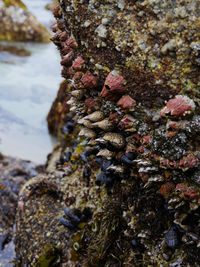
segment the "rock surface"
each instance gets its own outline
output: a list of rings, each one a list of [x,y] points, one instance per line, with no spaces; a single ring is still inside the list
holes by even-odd
[[[48,118],[50,131],[59,136],[60,143],[48,158],[47,173],[36,177],[25,185],[20,194],[20,208],[17,215],[16,251],[21,257],[21,264],[35,266],[86,266],[200,266],[200,230],[199,226],[200,214],[200,202],[199,171],[200,163],[199,140],[200,126],[199,67],[199,1],[141,1],[92,1],[75,1],[61,0],[59,6],[53,10],[58,23],[52,28],[55,33],[53,40],[61,54],[62,75],[67,81],[59,93]],[[65,92],[71,96],[69,100]]]
[[[50,34],[46,28],[38,22],[34,15],[29,12],[24,4],[19,0],[0,0],[0,21],[1,19],[0,28],[0,41],[25,41],[42,42],[46,43],[50,41]]]
[[[30,162],[17,159],[10,157],[4,156],[0,153],[0,192],[1,190],[0,197],[0,251],[4,249],[5,245],[12,239],[13,235],[13,228],[15,221],[16,210],[18,201],[18,196],[19,192],[22,187],[29,179],[38,174],[38,170],[34,164]]]

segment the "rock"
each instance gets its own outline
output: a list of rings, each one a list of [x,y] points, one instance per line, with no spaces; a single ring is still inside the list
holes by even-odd
[[[35,165],[29,161],[22,160],[10,157],[4,156],[0,153],[0,213],[0,251],[4,249],[5,245],[12,239],[13,235],[13,228],[15,221],[16,210],[18,202],[18,196],[19,192],[22,187],[29,179],[38,174],[39,168],[37,169]]]
[[[57,20],[54,30],[55,34],[52,39],[60,52],[62,58],[70,52],[72,57],[63,68],[62,74],[66,83],[51,113],[53,131],[58,133],[60,144],[49,157],[45,174],[39,175],[24,185],[20,193],[21,209],[18,209],[17,218],[16,250],[22,259],[22,264],[33,265],[41,264],[48,250],[47,245],[51,245],[51,256],[55,256],[49,267],[56,263],[61,266],[157,266],[174,266],[182,264],[184,266],[200,266],[199,236],[200,204],[199,170],[200,166],[199,140],[200,128],[199,83],[198,48],[197,44],[199,22],[197,1],[176,1],[170,2],[166,0],[126,1],[77,1],[61,0],[54,14]],[[78,69],[72,65],[78,57]],[[93,122],[91,118],[98,118],[98,122]],[[65,156],[70,150],[70,159]],[[175,235],[171,230],[176,225]],[[108,132],[107,122],[112,132]],[[196,241],[190,236],[197,236]]]
[[[38,22],[34,15],[29,12],[26,7],[21,0],[0,0],[0,16],[1,20],[0,27],[0,41],[23,41],[42,42],[46,43],[50,41],[50,34],[46,28]]]
[[[69,107],[66,103],[68,99],[69,101],[69,96],[66,95],[66,92],[68,84],[66,81],[63,81],[60,85],[59,92],[58,90],[57,96],[52,105],[51,109],[48,114],[47,118],[48,126],[49,131],[51,134],[56,136],[60,134],[61,128],[63,124],[64,126],[64,120],[66,116],[69,111]]]
[[[30,54],[30,51],[27,50],[22,48],[17,48],[16,46],[12,45],[8,45],[0,44],[0,51],[5,51],[15,55],[22,56],[22,57],[26,56],[30,56],[31,52]]]

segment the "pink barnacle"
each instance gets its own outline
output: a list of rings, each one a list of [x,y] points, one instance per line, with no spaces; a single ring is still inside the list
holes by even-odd
[[[51,28],[54,33],[56,33],[58,29],[57,23],[54,24],[54,26],[53,24]]]
[[[134,99],[133,99],[128,95],[124,95],[124,97],[123,95],[117,103],[117,105],[123,106],[122,107],[122,108],[127,109],[134,108],[134,107],[136,103]]]
[[[160,160],[160,163],[161,167],[166,168],[166,167],[169,168],[173,169],[177,168],[177,162],[175,161],[171,161],[167,159],[163,158]]]
[[[93,88],[97,86],[97,81],[93,74],[91,72],[87,71],[83,76],[81,80],[81,81],[83,84],[85,88],[89,88],[89,89]]]
[[[173,182],[167,182],[161,186],[160,190],[160,194],[164,196],[164,197],[168,197],[168,196],[175,188],[175,186]]]
[[[70,74],[69,73],[69,68],[64,66],[63,67],[63,68],[61,72],[62,77],[66,78],[67,79],[68,79]]]
[[[63,56],[67,54],[73,50],[63,42],[61,44],[62,47],[61,54]]]
[[[76,43],[73,39],[74,38],[69,37],[71,38],[67,39],[66,44],[68,46],[72,48],[72,49],[76,49],[77,48],[77,44]]]
[[[61,65],[67,66],[71,65],[73,57],[73,52],[72,51],[70,52],[66,55],[64,56],[60,63],[61,63]]]
[[[178,183],[176,186],[176,191],[179,192],[185,192],[187,190],[187,186],[189,186],[185,183]]]
[[[127,118],[122,119],[119,123],[118,126],[120,129],[124,129],[128,127],[132,124],[132,121]]]
[[[65,26],[63,22],[64,21],[58,20],[57,21],[57,25],[58,29],[61,29],[59,30],[64,31],[65,30]]]
[[[125,115],[120,121],[118,125],[119,128],[122,129],[132,129],[132,131],[135,131],[136,129],[134,126],[134,121],[133,117],[129,115]]]
[[[104,97],[108,98],[114,93],[123,93],[126,89],[125,84],[126,86],[126,80],[121,76],[112,74],[112,71],[107,77],[105,81],[104,86],[101,92],[101,96]]]
[[[191,186],[187,183],[180,183],[176,185],[176,191],[179,192],[180,197],[184,198],[186,200],[192,200],[198,197],[198,193],[193,186]]]
[[[68,36],[67,32],[63,31],[65,32],[61,32],[59,35],[61,42],[65,42],[67,40]]]
[[[179,125],[179,123],[175,121],[171,121],[167,122],[167,126],[166,124],[167,131],[169,129],[176,129],[174,130],[178,129]]]
[[[198,197],[198,193],[195,189],[194,187],[189,187],[186,191],[185,193],[184,191],[184,199],[187,200],[192,200]]]
[[[109,120],[114,121],[112,122],[117,122],[118,120],[118,114],[116,111],[115,113],[111,113],[109,116]]]
[[[56,6],[53,10],[53,14],[55,18],[61,18],[62,16],[62,15],[61,11],[60,6]]]
[[[73,63],[72,68],[77,71],[80,70],[82,70],[84,65],[84,61],[82,57],[78,56],[80,57],[77,57]]]
[[[171,99],[168,101],[166,106],[160,111],[161,116],[164,116],[169,113],[173,116],[176,117],[180,117],[178,116],[185,115],[183,114],[187,111],[191,111],[194,110],[195,106],[193,100],[186,96],[178,95],[176,95],[175,98]]]
[[[86,108],[87,107],[91,107],[95,105],[96,104],[96,100],[92,98],[87,98],[85,101]]]
[[[142,137],[141,142],[142,140],[142,144],[147,145],[149,145],[151,140],[151,138],[150,134],[147,135]]]
[[[196,166],[197,165],[199,161],[198,158],[196,158],[193,154],[189,154],[189,155],[183,158],[179,161],[180,166],[184,169],[192,168]]]
[[[83,77],[83,73],[79,71],[75,73],[72,79],[73,80],[75,84],[77,84],[81,82],[81,78]]]

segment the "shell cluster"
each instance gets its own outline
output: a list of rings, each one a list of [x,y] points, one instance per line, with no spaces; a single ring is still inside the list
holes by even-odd
[[[168,248],[175,249],[181,242],[187,245],[189,237],[195,234],[199,236],[190,243],[198,248],[200,241],[200,230],[199,226],[200,216],[200,174],[199,170],[200,164],[199,139],[200,129],[200,112],[199,101],[182,94],[177,95],[166,102],[165,106],[148,108],[135,100],[129,93],[130,86],[121,73],[115,70],[110,71],[103,84],[95,73],[87,66],[88,59],[79,53],[77,39],[67,31],[65,23],[58,8],[54,12],[57,22],[53,29],[55,34],[52,40],[57,46],[61,55],[62,75],[70,83],[70,98],[67,103],[80,129],[78,136],[85,139],[85,150],[80,156],[81,160],[88,164],[83,172],[83,177],[88,180],[93,173],[90,163],[94,161],[99,167],[98,171],[95,176],[97,186],[104,185],[108,188],[120,183],[126,183],[126,180],[136,179],[143,190],[153,190],[154,194],[158,194],[165,202],[168,207],[166,211],[173,210],[170,220],[171,225],[161,227],[165,232],[162,237]],[[144,248],[145,241],[150,235],[146,230],[138,233],[137,238]],[[198,223],[192,228],[189,222],[188,216],[193,216],[196,210],[198,214]],[[65,155],[65,162],[69,162],[73,151]],[[199,50],[197,45],[194,52],[195,57],[199,57]],[[129,224],[131,229],[136,231],[134,224],[130,219]],[[69,224],[63,218],[59,220],[69,228]],[[131,246],[135,247],[137,242],[133,241]],[[74,220],[70,214],[66,215]]]

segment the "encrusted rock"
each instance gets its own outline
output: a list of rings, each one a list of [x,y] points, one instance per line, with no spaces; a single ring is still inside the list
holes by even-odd
[[[50,34],[46,28],[38,22],[34,15],[28,11],[26,7],[21,0],[17,0],[13,1],[9,0],[8,1],[0,0],[0,15],[1,19],[0,28],[0,40],[7,41],[23,41],[42,42],[46,42],[44,43],[50,42]]]
[[[21,254],[23,264],[40,263],[46,252],[45,244],[54,244],[57,249],[62,248],[62,257],[59,253],[54,262],[67,266],[138,266],[169,266],[200,266],[199,230],[200,210],[200,168],[199,138],[200,130],[199,83],[198,48],[199,30],[198,1],[146,1],[81,1],[60,0],[59,4],[62,12],[62,18],[57,18],[57,23],[54,41],[63,59],[72,50],[74,55],[69,65],[63,67],[62,75],[68,80],[65,93],[72,97],[70,112],[64,112],[65,96],[58,107],[60,113],[56,113],[61,122],[62,134],[59,139],[62,144],[49,156],[51,174],[40,176],[25,186],[20,196],[24,202],[23,213],[18,211],[17,232],[17,252]],[[93,215],[88,220],[84,211],[88,207]],[[77,91],[84,90],[80,98],[76,97]],[[67,32],[69,37],[63,41],[66,37],[60,32]],[[70,151],[70,157],[66,157],[66,151]],[[62,211],[67,205],[67,212]],[[29,229],[34,233],[29,236]]]

